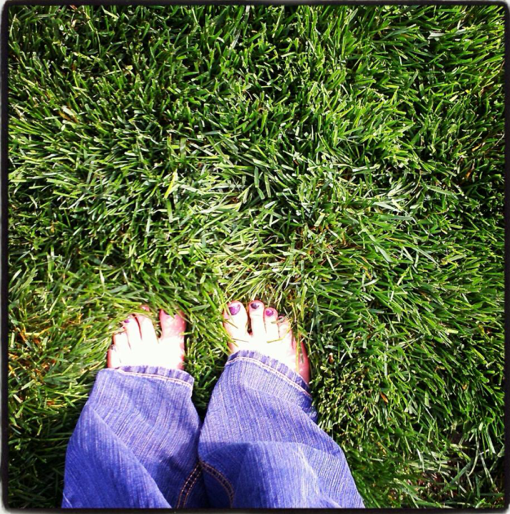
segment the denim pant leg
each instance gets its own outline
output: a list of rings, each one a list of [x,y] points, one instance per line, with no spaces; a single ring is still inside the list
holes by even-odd
[[[364,506],[351,474],[342,449],[316,424],[317,415],[312,405],[308,387],[301,377],[281,362],[253,351],[242,350],[229,357],[224,371],[213,392],[199,440],[199,456],[209,500],[212,507],[271,508],[345,507],[360,508]]]
[[[198,463],[197,448],[201,421],[191,400],[193,378],[185,371],[149,366],[126,366],[116,369],[104,369],[99,372],[91,393],[67,447],[62,508],[114,508],[205,507],[206,498],[201,469]]]

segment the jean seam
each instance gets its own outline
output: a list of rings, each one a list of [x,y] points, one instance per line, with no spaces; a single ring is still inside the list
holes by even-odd
[[[267,370],[272,373],[277,375],[295,388],[301,393],[311,398],[311,394],[306,391],[301,386],[285,375],[279,371],[256,359],[250,357],[240,356],[234,358],[226,363],[225,367],[230,365],[238,360],[242,360],[246,361],[251,362]]]
[[[177,383],[181,385],[185,385],[191,389],[194,387],[190,383],[183,380],[172,377],[164,377],[160,375],[145,373],[126,371],[118,369],[111,369],[112,372],[117,372],[122,373],[127,375],[131,375],[148,378],[152,378],[166,382],[172,382]]]
[[[185,497],[184,500],[182,507],[185,508],[188,500],[188,498],[191,493],[198,482],[199,479],[202,475],[202,471],[200,467],[198,471],[199,472],[197,472],[193,481],[190,485]]]
[[[231,508],[233,503],[234,488],[231,483],[222,473],[212,466],[203,461],[200,461],[202,468],[216,479],[223,487],[227,493],[230,503],[229,507]]]
[[[185,482],[180,491],[177,501],[176,508],[180,508],[185,506],[188,497],[190,493],[198,479],[201,473],[200,463],[197,463],[187,478]],[[181,497],[185,494],[184,498]]]

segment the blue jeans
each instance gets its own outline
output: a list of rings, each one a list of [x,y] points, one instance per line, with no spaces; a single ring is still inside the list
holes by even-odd
[[[230,356],[212,395],[203,426],[191,400],[193,378],[185,371],[146,366],[126,367],[100,370],[89,399],[82,412],[67,449],[64,493],[62,507],[145,508],[243,508],[363,507],[363,502],[357,490],[342,450],[316,423],[316,417],[308,387],[301,377],[281,362],[253,351],[242,350]]]

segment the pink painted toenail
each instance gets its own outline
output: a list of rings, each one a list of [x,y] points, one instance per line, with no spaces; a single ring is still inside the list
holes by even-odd
[[[239,305],[241,304],[235,304],[230,306],[229,305],[229,310],[232,315],[236,315],[239,311],[241,306]]]
[[[131,322],[131,319],[127,318],[129,319],[124,320],[124,323],[128,323]]]
[[[273,315],[274,313],[273,309],[269,308],[267,310],[266,308],[265,314],[267,317],[268,315],[268,317]]]
[[[256,302],[252,302],[250,306],[251,306],[252,309],[258,309],[260,306],[260,304]]]

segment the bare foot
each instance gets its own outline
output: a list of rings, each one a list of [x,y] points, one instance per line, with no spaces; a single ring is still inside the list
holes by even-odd
[[[184,332],[187,325],[181,312],[172,317],[161,310],[159,314],[162,336],[158,339],[151,319],[143,315],[137,314],[129,316],[123,323],[123,331],[113,335],[113,343],[107,353],[107,368],[113,368],[124,366],[137,366],[141,365],[158,366],[173,369],[183,369],[184,355]],[[144,310],[149,310],[147,306],[143,306]]]
[[[289,321],[285,318],[279,318],[276,309],[270,307],[266,308],[261,301],[255,300],[250,303],[248,308],[249,314],[239,300],[229,304],[227,309],[223,314],[225,320],[224,326],[231,339],[229,346],[232,354],[242,349],[257,351],[280,361],[301,375],[308,384],[310,378],[309,363],[303,342],[301,344],[301,351],[297,352],[297,345]],[[251,333],[247,328],[250,319]]]

